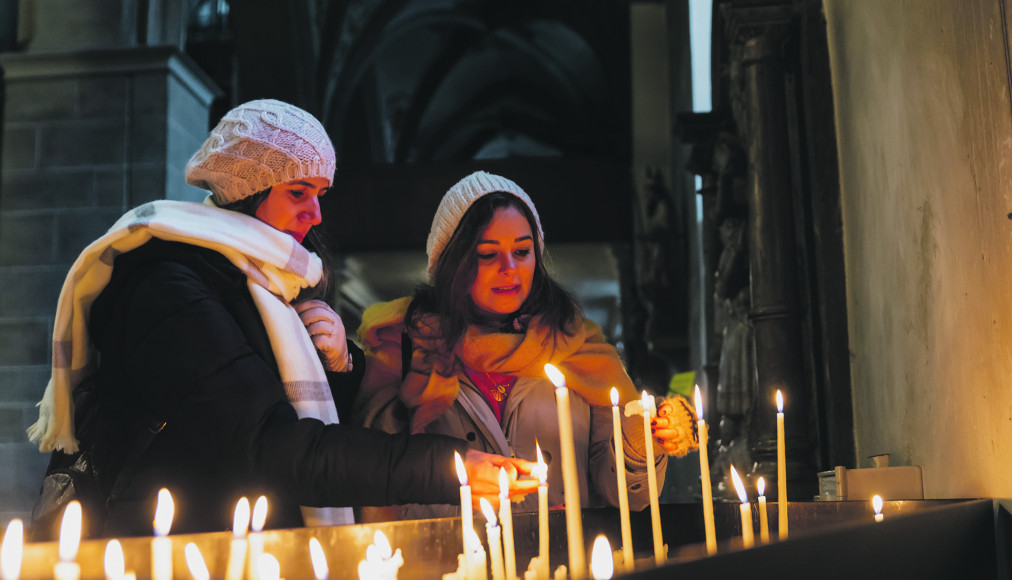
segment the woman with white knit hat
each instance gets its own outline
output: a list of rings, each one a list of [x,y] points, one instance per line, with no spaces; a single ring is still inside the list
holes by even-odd
[[[530,470],[530,463],[468,451],[465,441],[439,436],[396,436],[338,423],[354,396],[365,365],[361,351],[346,339],[343,324],[328,304],[313,294],[325,273],[319,256],[307,248],[321,219],[319,197],[329,190],[336,165],[334,149],[321,123],[306,111],[276,100],[258,100],[242,104],[226,114],[186,166],[186,182],[211,191],[203,203],[158,201],[130,210],[80,255],[69,273],[59,299],[54,330],[52,377],[40,405],[40,420],[29,429],[29,437],[59,465],[83,451],[96,466],[107,508],[85,516],[93,535],[149,535],[157,492],[166,487],[175,497],[174,533],[229,530],[237,499],[265,494],[269,501],[268,527],[352,523],[349,506],[455,500],[459,492],[452,452],[462,453],[477,495],[497,496],[499,466],[507,466],[514,478],[513,491],[526,494],[537,487],[515,477]],[[44,491],[37,514],[42,523],[60,503]],[[52,530],[36,529],[41,537]]]
[[[622,405],[639,397],[614,348],[606,342],[598,325],[584,317],[576,300],[548,274],[544,264],[544,234],[534,202],[514,181],[479,170],[448,189],[435,214],[427,243],[429,282],[418,287],[413,296],[371,306],[364,314],[358,336],[366,351],[367,368],[355,407],[355,421],[388,431],[450,435],[468,440],[471,448],[495,454],[535,459],[536,441],[549,460],[560,456],[555,390],[545,375],[544,365],[551,362],[563,372],[570,389],[577,468],[583,507],[619,504],[615,467],[626,469],[630,504],[635,510],[648,506],[646,446],[641,415],[626,418],[623,430],[625,458],[617,462],[613,451],[610,389],[616,387]],[[698,447],[693,411],[684,398],[663,401],[651,440],[656,449],[658,473],[663,477],[667,454],[682,455]],[[453,514],[455,507],[406,505],[395,513],[388,510],[375,517],[431,517]],[[556,506],[564,502],[560,460],[549,462],[549,502]],[[536,511],[538,498],[528,497],[514,509]]]

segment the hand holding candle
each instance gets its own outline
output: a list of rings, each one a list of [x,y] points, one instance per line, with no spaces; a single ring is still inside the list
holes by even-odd
[[[617,488],[619,499],[620,524],[622,543],[622,568],[626,571],[632,571],[634,558],[633,554],[627,480],[626,482],[625,458],[619,408],[619,396],[617,388],[611,387],[610,396],[612,405],[613,433],[617,480]],[[648,438],[647,445],[651,445]]]
[[[730,468],[732,481],[741,502],[740,509],[741,515],[743,546],[750,549],[754,544],[754,538],[753,525],[748,497],[743,482],[732,464]]]
[[[18,580],[20,575],[23,550],[23,524],[22,520],[15,518],[9,523],[3,538],[2,545],[0,548],[0,579],[5,580]]]
[[[717,546],[716,541],[711,482],[710,478],[708,458],[708,433],[703,414],[703,406],[699,386],[696,384],[694,392],[696,412],[698,420],[699,454],[701,485],[706,547],[709,555],[716,553]]]
[[[75,500],[69,503],[65,509],[61,525],[58,548],[59,561],[54,565],[54,580],[78,580],[80,576],[80,566],[76,562],[82,527],[82,511],[81,504]]]
[[[537,464],[536,473],[539,483],[538,493],[539,533],[539,549],[537,566],[535,568],[538,580],[548,580],[550,568],[549,559],[549,538],[547,480],[548,469],[539,445],[536,441],[536,448]]]
[[[788,538],[788,517],[787,502],[785,437],[784,416],[784,398],[779,388],[776,393],[777,412],[777,446],[778,468],[777,474],[778,502],[778,533],[781,540]]]
[[[759,477],[757,483],[758,498],[760,519],[760,539],[762,543],[768,543],[769,539],[769,531],[766,498],[764,494],[765,490],[765,481],[763,477]]]

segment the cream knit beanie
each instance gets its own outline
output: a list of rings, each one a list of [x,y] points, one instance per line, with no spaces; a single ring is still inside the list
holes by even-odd
[[[266,99],[251,101],[240,105],[228,112],[211,132],[201,148],[191,157],[185,169],[186,183],[211,191],[217,205],[225,205],[245,198],[283,182],[312,177],[322,177],[332,181],[336,165],[336,155],[332,144],[322,124],[309,113],[293,105],[275,100]]]
[[[515,182],[503,177],[482,171],[477,171],[462,179],[449,189],[443,197],[434,216],[426,246],[428,258],[428,273],[431,280],[434,274],[438,260],[464,215],[474,202],[485,195],[497,192],[505,192],[516,196],[526,204],[533,215],[537,230],[537,240],[542,253],[544,249],[544,236],[539,216],[532,200]]]

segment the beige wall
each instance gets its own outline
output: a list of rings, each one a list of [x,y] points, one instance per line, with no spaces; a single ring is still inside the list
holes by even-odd
[[[864,466],[870,454],[892,453],[894,463],[922,465],[926,497],[1012,496],[1012,222],[1006,216],[1012,209],[1012,119],[1001,3],[997,0],[858,0],[825,0],[836,106],[844,228],[857,454]]]

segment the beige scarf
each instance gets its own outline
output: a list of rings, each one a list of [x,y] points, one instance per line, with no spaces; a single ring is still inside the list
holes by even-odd
[[[249,290],[265,325],[287,397],[300,418],[315,418],[327,424],[338,423],[337,412],[321,361],[298,315],[289,303],[304,288],[313,286],[322,278],[321,260],[286,234],[253,217],[219,208],[208,197],[203,204],[172,201],[157,201],[140,206],[126,213],[100,238],[87,247],[76,260],[66,278],[58,301],[53,338],[52,375],[39,406],[39,420],[28,429],[29,439],[44,452],[56,450],[72,453],[78,449],[73,422],[73,389],[94,370],[96,352],[89,339],[87,325],[90,306],[110,280],[115,257],[137,248],[153,238],[188,244],[217,251],[246,274]],[[334,525],[354,522],[349,508],[302,508],[306,525]]]
[[[566,379],[566,386],[594,405],[610,406],[610,388],[617,387],[621,405],[637,398],[637,392],[614,348],[606,342],[599,326],[592,321],[584,319],[574,330],[572,336],[553,332],[537,317],[532,318],[525,333],[489,333],[472,326],[451,353],[443,343],[435,317],[424,316],[419,327],[410,331],[413,348],[410,372],[397,387],[397,396],[410,411],[410,425],[404,425],[414,433],[419,433],[453,404],[460,389],[458,378],[462,364],[481,372],[493,372],[525,377],[545,378],[544,365],[549,362],[558,367]],[[400,369],[401,334],[410,297],[378,304],[364,311],[359,337],[367,353],[380,364]],[[390,388],[390,385],[370,385],[368,379],[363,382],[362,390]]]

